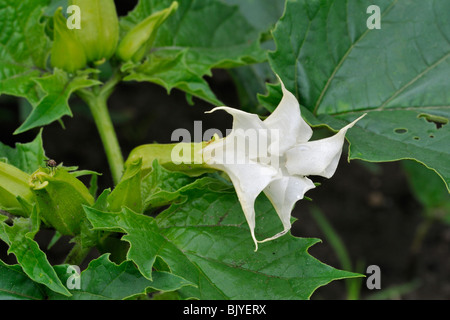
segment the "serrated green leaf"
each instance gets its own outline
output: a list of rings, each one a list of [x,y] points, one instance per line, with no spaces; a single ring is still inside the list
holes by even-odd
[[[189,94],[199,97],[213,104],[220,104],[220,102],[213,93],[204,79],[189,68],[185,60],[186,56],[187,50],[180,51],[166,50],[162,50],[151,54],[143,64],[137,67],[127,75],[124,79],[126,81],[152,82],[164,87],[168,93],[174,88],[184,91]]]
[[[270,29],[278,20],[282,16],[284,9],[285,4],[285,0],[224,0],[227,4],[232,5],[238,6],[241,13],[254,28],[261,31],[266,31]]]
[[[80,234],[73,238],[72,241],[80,246],[84,250],[88,250],[96,246],[99,246],[103,231],[92,230],[92,226],[90,222],[85,218],[83,218],[80,225]],[[110,189],[105,189],[96,200],[93,206],[93,208],[100,210],[107,210],[109,205],[108,204],[108,197],[110,194]]]
[[[365,112],[369,113],[362,121],[358,122],[348,136],[351,145],[349,158],[380,162],[404,159],[415,159],[438,173],[450,189],[450,166],[447,160],[450,156],[450,145],[446,142],[450,137],[450,128],[447,124],[450,117],[450,93],[447,76],[450,71],[450,30],[446,14],[450,9],[450,3],[443,1],[424,1],[416,0],[407,2],[387,0],[377,2],[381,12],[381,29],[368,29],[366,22],[370,15],[365,12],[374,1],[363,0],[347,2],[332,1],[312,2],[304,0],[287,0],[285,13],[273,32],[277,49],[268,56],[274,70],[282,79],[287,89],[294,93],[302,104],[323,124],[339,129],[335,124],[346,124]],[[335,117],[344,121],[334,121]],[[443,120],[440,124],[435,118]]]
[[[24,97],[33,104],[39,101],[41,94],[34,81],[34,79],[40,75],[42,69],[45,69],[47,57],[50,51],[50,41],[44,32],[45,26],[39,22],[44,10],[50,1],[46,0],[26,0],[22,1],[4,0],[0,0],[0,28],[1,32],[0,39],[0,94],[7,94],[17,96]]]
[[[211,75],[211,68],[228,68],[266,60],[266,55],[259,45],[259,30],[250,25],[237,6],[230,6],[220,1],[214,0],[180,0],[178,10],[158,29],[158,33],[153,46],[158,49],[149,55],[150,63],[160,62],[156,73],[150,73],[156,70],[148,66],[141,69],[142,75],[133,72],[128,80],[136,80],[139,76],[142,80],[155,82],[164,86],[169,90],[174,87],[212,103],[218,104],[219,102],[212,93],[202,76]],[[131,28],[151,14],[169,7],[172,2],[171,0],[161,0],[155,1],[141,0],[136,7],[128,16],[121,19],[121,27],[122,33],[128,32]],[[175,73],[167,68],[177,68]]]
[[[24,273],[19,265],[8,265],[0,260],[0,300],[40,300],[44,299],[45,295],[44,291],[40,285],[33,281]]]
[[[276,77],[267,61],[263,63],[255,64],[240,67],[229,70],[229,74],[233,78],[239,97],[241,109],[248,112],[257,114],[260,113],[264,114],[267,113],[263,107],[258,96],[266,92],[266,81],[275,81]]]
[[[7,227],[7,225],[8,224],[4,223],[7,219],[8,221],[8,217],[2,214],[0,214],[0,239],[7,244],[10,243],[9,238],[5,230],[5,227]]]
[[[385,162],[396,160],[411,159],[415,159],[429,169],[433,170],[444,182],[450,192],[450,166],[447,160],[450,156],[450,144],[448,143],[450,136],[450,126],[446,125],[438,129],[435,124],[431,123],[420,117],[422,113],[421,109],[414,110],[387,110],[383,112],[374,112],[366,116],[347,137],[350,143],[349,156],[350,159],[359,159],[368,161]],[[358,115],[354,114],[343,117],[339,117],[347,121]]]
[[[66,115],[72,116],[72,113],[68,104],[68,100],[73,92],[79,89],[94,86],[100,84],[98,80],[88,79],[88,73],[83,73],[72,78],[64,71],[55,68],[53,74],[41,78],[35,79],[36,82],[46,94],[44,98],[37,105],[25,121],[14,133],[18,134],[39,126],[43,126],[57,120]]]
[[[44,161],[46,158],[45,153],[43,148],[42,135],[42,129],[37,136],[32,142],[28,143],[16,143],[15,148],[12,148],[0,142],[0,159],[4,158],[8,163],[29,174],[33,173],[35,171],[41,166],[45,165]]]
[[[125,261],[119,265],[117,265],[110,261],[108,254],[105,254],[90,262],[88,268],[81,273],[79,280],[80,288],[71,290],[72,296],[66,297],[49,291],[49,299],[93,300],[113,300],[130,298],[155,291],[173,291],[192,284],[188,281],[182,278],[167,272],[154,272],[153,282],[142,276],[131,261]],[[55,266],[55,268],[62,282],[67,282],[72,274],[67,272],[67,265]]]
[[[320,262],[309,255],[307,249],[321,240],[316,239],[296,238],[288,234],[275,241],[267,243],[256,252],[250,253],[251,243],[248,227],[235,194],[192,189],[185,203],[173,206],[157,217],[159,227],[163,230],[163,234],[174,243],[182,247],[182,250],[225,295],[232,299],[308,299],[317,288],[337,279],[358,276],[353,273],[337,270]],[[255,208],[259,225],[255,233],[263,233],[263,237],[282,229],[271,203],[263,195],[258,198]],[[242,284],[243,291],[234,285],[234,280]]]
[[[208,187],[230,188],[230,185],[224,185],[216,179],[207,176],[197,179],[179,172],[173,172],[165,169],[155,160],[153,163],[151,172],[142,178],[142,186],[141,190],[143,202],[144,211],[154,208],[161,207],[183,199],[183,191],[196,188],[202,189]]]
[[[94,228],[125,233],[121,239],[131,244],[126,257],[135,263],[146,278],[151,279],[153,266],[157,257],[161,258],[173,273],[196,284],[198,288],[186,287],[179,290],[183,298],[193,297],[203,299],[308,299],[317,288],[336,279],[359,276],[353,273],[337,270],[318,261],[306,253],[309,247],[319,241],[315,239],[296,238],[289,235],[261,246],[257,253],[253,252],[253,243],[243,214],[235,193],[193,188],[185,191],[186,201],[181,204],[175,204],[155,218],[135,213],[125,208],[121,213],[102,212],[91,208],[85,208],[87,216]],[[273,233],[281,226],[270,202],[264,197],[260,197],[256,205],[257,218],[261,227],[257,232]]]
[[[57,276],[55,271],[47,259],[46,255],[39,247],[38,243],[32,240],[39,229],[39,219],[35,207],[30,218],[19,218],[14,220],[14,226],[7,226],[4,222],[0,222],[3,226],[4,232],[0,232],[0,237],[6,242],[9,247],[8,253],[13,253],[25,274],[35,282],[40,283],[46,286],[50,289],[61,294],[70,296],[70,292],[66,289]]]
[[[167,241],[158,233],[158,229],[156,223],[153,218],[140,214],[135,213],[127,208],[123,208],[121,212],[113,213],[99,211],[85,206],[85,210],[88,219],[94,228],[113,232],[125,232],[129,233],[123,239],[138,246],[132,245],[127,254],[127,258],[133,260],[137,265],[140,271],[147,279],[152,280],[152,268],[159,250],[162,245]],[[145,246],[145,243],[152,243],[151,246]]]

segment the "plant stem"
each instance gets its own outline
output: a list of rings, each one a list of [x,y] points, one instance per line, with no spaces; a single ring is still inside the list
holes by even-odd
[[[328,240],[331,246],[334,250],[340,262],[343,269],[347,271],[354,272],[353,269],[351,259],[347,249],[344,243],[336,231],[330,223],[324,214],[315,206],[311,206],[311,210],[310,211],[311,215]],[[361,286],[361,278],[350,278],[346,279],[347,293],[347,300],[357,300],[359,297]],[[362,265],[360,264],[357,269],[358,273],[362,269]]]
[[[107,108],[106,100],[102,96],[98,96],[88,102],[88,104],[100,135],[106,154],[110,168],[114,183],[117,184],[122,176],[124,160],[121,151],[115,131]]]
[[[410,250],[411,251],[413,255],[417,255],[420,251],[424,240],[429,230],[435,221],[433,217],[431,216],[426,216],[418,226],[416,230],[415,236],[412,242]]]
[[[115,86],[120,80],[120,76],[115,75],[99,90],[90,91],[83,89],[77,92],[80,97],[86,102],[89,107],[101,138],[110,168],[114,184],[119,182],[123,172],[124,162],[122,154],[109,112],[107,106],[107,101]]]
[[[69,253],[64,262],[66,264],[75,265],[80,266],[84,260],[89,253],[91,249],[92,248],[83,248],[81,244],[77,242]]]

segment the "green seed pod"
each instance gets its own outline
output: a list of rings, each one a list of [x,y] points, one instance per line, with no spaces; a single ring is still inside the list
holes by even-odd
[[[127,61],[132,60],[136,62],[142,59],[151,47],[155,39],[158,28],[178,9],[178,2],[174,1],[170,7],[155,13],[154,13],[142,21],[131,29],[120,42],[116,52],[117,57],[123,61]]]
[[[112,57],[116,49],[119,37],[119,23],[115,5],[113,0],[69,0],[69,5],[75,5],[80,8],[81,16],[81,22],[80,29],[74,29],[77,36],[84,49],[88,62],[93,62],[98,64]]]
[[[23,207],[18,199],[20,197],[31,206],[35,202],[33,194],[29,187],[28,182],[30,175],[11,165],[0,161],[0,209],[15,215],[26,216],[30,215]]]
[[[51,63],[53,67],[59,68],[71,73],[72,73],[87,66],[86,56],[83,49],[74,32],[74,30],[70,30],[67,26],[66,20],[62,13],[62,9],[60,6],[55,13],[54,18],[54,40],[51,52]]]
[[[74,236],[80,232],[81,222],[85,215],[82,205],[93,205],[94,199],[84,184],[73,175],[69,173],[65,168],[41,168],[32,174],[29,181],[29,184],[35,196],[38,206],[40,217],[48,224],[52,226],[63,235],[70,235]]]

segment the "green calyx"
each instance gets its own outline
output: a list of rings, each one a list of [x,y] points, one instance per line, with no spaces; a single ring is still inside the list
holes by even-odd
[[[113,0],[69,0],[69,5],[75,5],[80,8],[81,18],[81,28],[74,31],[85,52],[88,61],[98,65],[112,57],[116,49],[119,37],[119,23],[115,5]]]
[[[53,227],[63,235],[70,235],[74,236],[80,232],[81,221],[84,217],[83,205],[93,205],[94,199],[84,184],[62,166],[56,168],[41,168],[32,174],[29,180],[29,185],[36,199],[40,216],[46,223]]]
[[[159,164],[168,170],[182,172],[187,175],[192,176],[198,176],[202,174],[216,171],[203,162],[202,151],[203,148],[208,142],[200,142],[198,143],[185,143],[163,144],[148,144],[139,146],[132,150],[125,164],[126,168],[140,159],[142,159],[141,171],[142,169],[144,175],[152,169],[153,161],[157,160]]]
[[[152,46],[157,34],[158,29],[178,8],[178,2],[174,1],[170,7],[152,14],[131,29],[119,43],[116,53],[117,57],[123,61],[132,61],[136,62],[142,59]]]
[[[28,174],[13,166],[3,162],[0,162],[0,210],[2,210],[15,215],[23,216],[27,216],[31,213],[27,210],[35,201],[33,192],[29,189],[28,181],[30,177]]]
[[[143,207],[141,195],[141,178],[142,180],[141,171],[142,160],[140,157],[137,161],[131,162],[127,166],[123,175],[120,181],[111,193],[108,198],[109,210],[113,212],[118,212],[122,210],[122,207],[126,207],[136,212],[142,212],[142,207]]]
[[[60,6],[54,14],[54,41],[51,52],[51,62],[52,66],[62,69],[70,73],[72,73],[87,66],[87,62],[85,52],[74,31],[67,27],[67,22],[62,13],[62,9]]]

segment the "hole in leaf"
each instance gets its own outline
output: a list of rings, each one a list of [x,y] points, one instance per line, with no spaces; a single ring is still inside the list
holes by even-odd
[[[440,129],[442,126],[447,124],[449,120],[447,118],[435,115],[427,114],[423,113],[418,115],[418,118],[423,118],[427,121],[435,124],[437,129]]]
[[[403,134],[408,132],[408,130],[404,128],[398,128],[393,131],[398,134]]]
[[[430,138],[434,138],[435,136],[432,134],[429,135]]]
[[[420,138],[416,136],[412,139],[416,140],[420,140]]]

